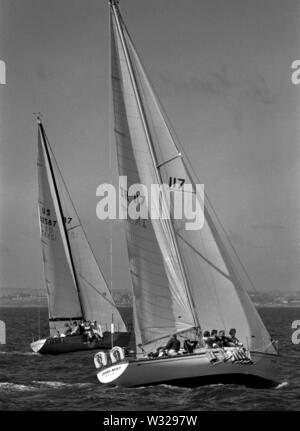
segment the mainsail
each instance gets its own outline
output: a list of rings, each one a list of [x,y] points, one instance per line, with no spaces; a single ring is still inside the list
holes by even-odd
[[[274,352],[270,337],[245,288],[246,278],[234,252],[209,202],[197,193],[194,180],[185,158],[177,147],[175,139],[133,44],[122,18],[116,1],[111,1],[111,66],[116,140],[119,170],[120,175],[126,175],[128,187],[133,184],[142,183],[149,191],[151,184],[167,184],[174,188],[174,193],[186,194],[187,187],[181,187],[182,183],[191,186],[194,201],[198,201],[205,214],[205,225],[199,230],[186,230],[186,219],[177,220],[173,217],[169,220],[151,219],[135,221],[128,219],[126,223],[127,243],[134,294],[134,310],[137,345],[141,343],[146,351],[152,350],[158,340],[163,340],[172,333],[183,333],[199,327],[203,330],[208,329],[224,329],[227,333],[231,327],[236,328],[239,338],[252,350]]]
[[[66,321],[84,319],[99,322],[104,330],[109,330],[113,314],[116,331],[126,332],[126,327],[114,303],[112,296],[96,261],[68,192],[44,130],[42,123],[38,120],[39,127],[38,134],[38,164],[40,230],[44,265],[44,270],[48,299],[50,334],[54,335],[57,330],[64,331]]]

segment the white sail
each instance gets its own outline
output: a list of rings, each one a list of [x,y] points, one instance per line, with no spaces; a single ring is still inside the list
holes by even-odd
[[[40,229],[44,268],[45,283],[47,290],[50,330],[51,336],[57,328],[60,331],[64,329],[64,321],[71,319],[79,319],[83,318],[83,313],[76,288],[76,284],[74,277],[65,242],[63,229],[60,219],[57,215],[59,212],[55,189],[46,151],[46,144],[42,135],[41,129],[39,126],[38,141],[38,165],[39,203]]]
[[[199,323],[202,329],[224,329],[228,332],[231,327],[236,328],[239,337],[245,345],[254,350],[274,352],[268,333],[245,289],[246,282],[234,253],[210,204],[196,193],[194,181],[186,166],[184,158],[178,149],[167,122],[120,15],[118,8],[113,1],[112,10],[112,75],[117,145],[120,173],[129,176],[131,182],[140,182],[148,187],[150,183],[159,182],[176,186],[176,193],[185,193],[185,189],[176,184],[176,179],[182,179],[186,185],[191,184],[194,196],[205,209],[205,222],[202,229],[193,231],[186,230],[186,219],[171,221],[175,238],[170,236],[164,220],[145,222],[154,229],[148,231],[160,252],[156,252],[155,269],[165,276],[164,295],[170,294],[169,302],[173,304],[181,299],[188,313],[188,322],[192,326]],[[160,286],[154,287],[150,276],[147,285],[140,282],[134,273],[135,296],[143,294],[143,299],[136,301],[136,307],[142,307],[146,312],[148,329],[158,321],[156,313],[161,307],[159,292]],[[127,228],[135,239],[135,250],[140,240],[140,247],[143,251],[148,241],[135,233],[138,229],[127,224]],[[131,251],[131,244],[129,239],[129,254],[132,266],[136,265],[141,257]],[[142,335],[145,315],[137,310],[137,318]],[[139,278],[143,279],[144,274],[149,268],[149,263],[147,268],[139,265]],[[151,297],[152,308],[148,308],[144,301]],[[190,292],[193,302],[189,301],[186,292]],[[172,250],[173,244],[177,247],[177,251]],[[177,275],[172,280],[171,273]]]
[[[41,234],[45,275],[48,297],[50,327],[52,334],[55,329],[63,330],[65,321],[83,318],[87,320],[96,321],[102,325],[103,330],[109,330],[113,314],[116,330],[121,332],[126,331],[126,327],[115,305],[109,290],[91,250],[57,164],[41,124],[39,124],[38,168],[39,180],[39,208],[41,220]]]
[[[195,323],[188,304],[188,300],[182,287],[184,283],[169,236],[166,225],[159,220],[139,220],[135,221],[129,219],[126,223],[126,230],[130,268],[134,292],[134,314],[136,318],[136,332],[140,333],[142,345],[166,337],[171,333],[184,331],[194,327]],[[119,169],[120,175],[127,176],[127,188],[133,184],[140,183],[148,187],[153,183],[157,183],[155,171],[148,148],[147,139],[139,115],[139,110],[134,92],[131,83],[131,79],[115,20],[113,18],[112,25],[114,29],[112,44],[112,82],[114,103],[115,125],[115,131]]]

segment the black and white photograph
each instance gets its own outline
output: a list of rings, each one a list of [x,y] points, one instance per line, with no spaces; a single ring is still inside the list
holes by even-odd
[[[0,0],[0,412],[97,412],[99,426],[127,429],[168,426],[200,428],[200,412],[234,411],[300,411],[300,4],[297,0]]]

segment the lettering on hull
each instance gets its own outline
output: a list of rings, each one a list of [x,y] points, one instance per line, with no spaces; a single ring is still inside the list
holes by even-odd
[[[122,375],[127,368],[129,364],[128,362],[124,363],[119,363],[115,365],[103,370],[98,373],[98,378],[101,383],[109,383],[113,381]]]

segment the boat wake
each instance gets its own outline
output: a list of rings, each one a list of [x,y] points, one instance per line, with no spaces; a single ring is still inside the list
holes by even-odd
[[[174,385],[166,384],[160,384],[159,386],[170,390],[174,390],[175,388],[175,390],[186,391],[190,391],[193,389],[191,388],[186,388]]]
[[[68,383],[53,381],[33,381],[31,384],[27,385],[10,382],[0,382],[0,392],[13,392],[38,391],[44,389],[54,389],[83,388],[87,388],[93,385],[90,383],[76,383],[72,384]]]
[[[5,391],[10,392],[14,391],[18,392],[31,391],[36,389],[34,386],[18,384],[13,383],[9,382],[0,382],[0,392],[4,392]]]
[[[1,350],[0,355],[14,355],[31,356],[42,356],[39,353],[31,352],[12,351],[2,351]]]
[[[36,385],[40,388],[44,388],[46,387],[55,389],[70,388],[84,388],[92,386],[92,384],[90,383],[68,383],[56,381],[33,381],[32,383]]]
[[[279,385],[274,388],[277,390],[289,385],[290,384],[286,381],[279,384]]]

